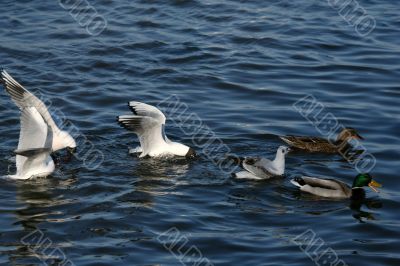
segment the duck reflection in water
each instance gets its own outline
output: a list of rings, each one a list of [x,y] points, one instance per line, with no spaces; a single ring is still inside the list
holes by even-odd
[[[352,216],[359,221],[363,223],[365,223],[364,219],[369,220],[376,220],[376,219],[373,213],[362,210],[361,209],[364,204],[368,209],[378,209],[382,208],[383,205],[381,201],[377,199],[370,199],[362,198],[364,199],[352,200],[350,201],[349,207],[353,212]]]

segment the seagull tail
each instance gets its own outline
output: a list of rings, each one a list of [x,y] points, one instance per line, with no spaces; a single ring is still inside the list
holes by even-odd
[[[232,177],[237,179],[241,179],[256,180],[261,180],[262,178],[256,176],[249,172],[245,171],[240,171],[240,172],[232,174]]]
[[[300,177],[297,177],[289,181],[292,183],[292,184],[298,187],[301,187],[305,185],[306,184],[304,180]]]
[[[290,183],[297,187],[301,187],[302,186],[293,179],[289,181],[291,182]]]
[[[0,74],[1,72],[0,82],[1,84],[5,84],[4,78],[6,77],[4,76],[8,74],[7,73],[3,67],[0,67]]]

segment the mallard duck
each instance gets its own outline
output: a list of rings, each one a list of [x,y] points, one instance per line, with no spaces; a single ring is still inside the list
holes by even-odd
[[[285,146],[280,146],[277,151],[275,159],[273,161],[263,158],[240,158],[240,166],[245,170],[234,174],[233,173],[233,177],[240,179],[253,179],[255,180],[268,179],[274,176],[281,176],[284,174],[285,166],[285,156],[291,149]]]
[[[345,150],[349,146],[348,141],[351,139],[359,139],[363,140],[363,138],[358,134],[354,128],[344,128],[338,136],[336,141],[332,142],[326,139],[315,137],[295,136],[291,135],[285,136],[281,136],[280,138],[289,145],[298,149],[306,150],[312,152],[336,153],[340,150]]]
[[[294,178],[291,183],[300,188],[301,191],[307,192],[318,196],[330,198],[342,198],[361,199],[365,197],[365,192],[363,188],[365,186],[370,187],[373,191],[378,192],[377,188],[382,186],[371,178],[370,174],[369,174],[363,173],[365,174],[359,174],[354,178],[353,184],[351,188],[346,184],[340,181],[332,179],[324,179],[312,177],[306,177],[306,176]]]

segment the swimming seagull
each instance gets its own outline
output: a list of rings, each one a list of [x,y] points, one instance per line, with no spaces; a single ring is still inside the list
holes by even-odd
[[[117,117],[118,123],[123,127],[136,133],[139,139],[141,147],[135,149],[136,152],[141,152],[140,158],[147,156],[154,157],[174,155],[179,156],[184,156],[190,158],[196,157],[195,151],[191,148],[185,145],[169,140],[165,133],[165,129],[166,117],[158,108],[141,102],[132,101],[128,103],[129,107],[133,113],[133,115],[122,115]]]
[[[240,165],[244,170],[237,173],[233,174],[233,177],[240,179],[250,179],[257,180],[268,179],[274,176],[280,176],[284,175],[285,165],[285,156],[291,149],[285,146],[280,146],[277,151],[275,159],[273,161],[263,158],[242,158],[240,161]]]
[[[5,88],[13,100],[22,112],[27,108],[31,108],[35,109],[40,115],[44,121],[46,126],[50,127],[52,133],[51,144],[50,148],[52,152],[62,149],[66,148],[70,153],[74,152],[76,148],[76,143],[72,136],[66,131],[60,130],[58,126],[55,123],[48,110],[44,103],[21,85],[16,81],[4,70],[2,70],[1,75],[2,81]],[[30,139],[33,140],[33,137],[26,136]]]
[[[46,123],[41,115],[35,107],[26,107],[21,110],[21,127],[18,148],[15,152],[16,156],[16,166],[17,170],[15,175],[9,175],[8,178],[19,179],[28,179],[34,177],[42,177],[50,175],[54,171],[55,167],[54,161],[50,155],[52,151],[51,147],[53,138],[53,133],[51,127]]]

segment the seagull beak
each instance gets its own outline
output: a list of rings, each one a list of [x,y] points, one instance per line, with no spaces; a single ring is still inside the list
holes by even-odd
[[[75,148],[67,147],[66,150],[67,150],[67,154],[65,158],[64,159],[63,158],[64,162],[68,162],[72,160],[73,157],[75,152],[76,152],[76,146]]]
[[[379,188],[383,186],[377,182],[373,180],[367,185],[375,192],[378,193],[380,192],[375,188]]]
[[[67,150],[71,155],[75,153],[77,149],[76,150],[76,146],[75,148],[68,147],[66,148]]]
[[[186,155],[185,157],[188,158],[192,159],[190,158],[195,158],[197,155],[194,149],[190,148],[189,149],[189,150]]]

